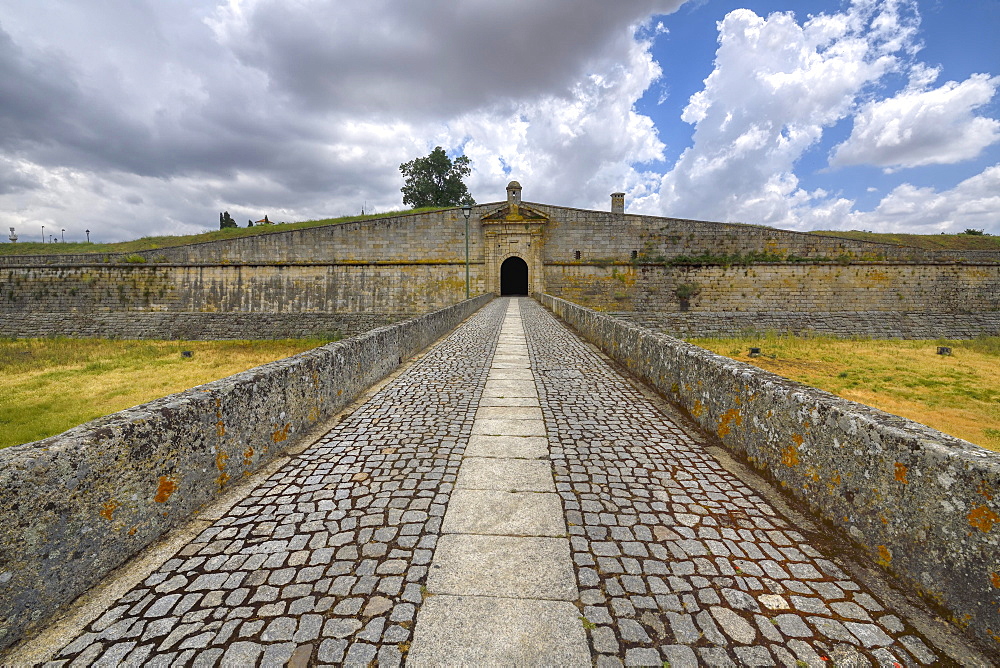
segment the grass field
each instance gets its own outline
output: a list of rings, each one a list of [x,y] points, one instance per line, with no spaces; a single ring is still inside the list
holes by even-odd
[[[966,341],[913,341],[859,340],[817,336],[808,338],[773,335],[722,339],[689,339],[690,342],[725,356],[747,362],[780,375],[927,425],[994,451],[1000,451],[1000,336]],[[951,346],[953,356],[936,355],[936,346]],[[761,347],[762,356],[754,359],[748,356],[749,347]]]
[[[438,210],[437,208],[422,208],[412,210],[394,211],[371,215],[346,217],[287,223],[210,230],[203,233],[191,235],[145,237],[135,240],[111,243],[89,243],[85,242],[45,243],[30,240],[22,234],[22,240],[17,243],[0,243],[0,255],[98,254],[129,253],[165,248],[182,245],[280,232],[305,228],[344,223]]]
[[[329,340],[229,341],[205,341],[191,342],[50,338],[46,339],[0,339],[0,448],[45,438],[101,416],[221,378],[322,345]],[[181,351],[192,351],[192,358],[181,357]]]

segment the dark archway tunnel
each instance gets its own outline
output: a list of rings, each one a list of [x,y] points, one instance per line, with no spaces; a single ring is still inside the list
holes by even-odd
[[[528,295],[529,280],[528,279],[528,266],[524,260],[515,256],[511,256],[502,263],[500,270],[500,279],[501,295],[505,296],[510,295]]]

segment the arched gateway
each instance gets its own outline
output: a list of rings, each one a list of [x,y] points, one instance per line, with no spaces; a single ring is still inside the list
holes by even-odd
[[[528,265],[521,257],[513,256],[506,259],[502,264],[500,270],[500,277],[501,295],[529,295]]]

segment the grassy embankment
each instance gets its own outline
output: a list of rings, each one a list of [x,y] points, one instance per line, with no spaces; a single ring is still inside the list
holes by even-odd
[[[204,233],[189,235],[145,237],[135,240],[111,243],[89,243],[85,242],[45,243],[28,241],[21,235],[23,240],[17,243],[0,243],[0,255],[102,254],[131,253],[204,242],[267,234],[327,225],[338,224],[439,210],[432,207],[360,216],[354,216],[288,223],[211,230]]]
[[[956,234],[921,235],[913,234],[878,233],[852,230],[850,231],[814,231],[810,233],[827,236],[852,239],[858,241],[881,243],[916,247],[928,250],[975,250],[1000,251],[1000,236],[984,235]]]
[[[336,337],[324,339],[261,341],[200,341],[194,342],[51,338],[45,339],[0,339],[0,448],[46,438],[96,418],[224,377],[319,346]],[[180,351],[192,351],[193,357],[183,358]]]
[[[1000,341],[1000,336],[966,341],[918,341],[847,339],[822,336],[805,338],[786,335],[768,335],[720,339],[688,339],[692,343],[728,357],[750,363],[777,374],[927,425],[994,451],[1000,451]],[[951,346],[953,356],[936,355],[936,346]],[[752,358],[748,356],[749,347],[761,347],[762,357]]]

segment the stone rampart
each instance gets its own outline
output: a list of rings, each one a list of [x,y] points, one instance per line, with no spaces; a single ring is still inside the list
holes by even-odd
[[[704,337],[723,337],[772,332],[800,335],[822,334],[843,337],[862,337],[880,339],[970,339],[980,336],[1000,336],[1000,311],[976,313],[907,312],[862,311],[812,312],[759,311],[755,312],[632,312],[611,313],[616,317],[646,328],[681,338]]]
[[[678,295],[679,287],[689,286],[695,289],[686,306],[692,312],[752,312],[773,311],[796,312],[877,311],[910,313],[923,312],[959,312],[972,313],[1000,311],[1000,265],[989,264],[861,262],[847,265],[831,263],[768,263],[749,266],[671,266],[640,264],[607,265],[568,263],[546,265],[545,285],[548,293],[600,310],[619,311],[678,312],[685,307]]]
[[[541,302],[611,357],[684,409],[707,431],[787,490],[801,504],[852,539],[862,552],[941,608],[957,624],[997,652],[1000,645],[1000,455],[919,424],[815,389],[548,295],[538,295]]]
[[[0,451],[0,648],[6,647],[40,624],[170,529],[189,521],[196,511],[221,493],[233,481],[245,477],[299,440],[404,361],[446,333],[492,298],[484,295],[411,320],[378,329],[90,422],[54,437]]]
[[[0,315],[0,331],[3,335],[17,338],[62,336],[128,339],[195,340],[318,338],[337,336],[344,338],[357,335],[371,329],[414,317],[417,313],[265,313],[159,312],[130,311],[70,313],[50,311]]]

